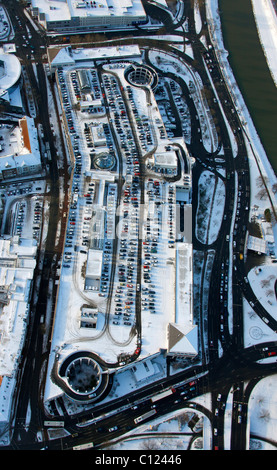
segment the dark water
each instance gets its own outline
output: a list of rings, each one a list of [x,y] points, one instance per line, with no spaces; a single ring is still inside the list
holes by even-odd
[[[234,73],[235,77],[262,143],[272,167],[277,175],[277,89],[270,74],[264,54],[260,43],[252,10],[251,0],[219,0],[219,6],[225,47],[229,53],[229,61]]]

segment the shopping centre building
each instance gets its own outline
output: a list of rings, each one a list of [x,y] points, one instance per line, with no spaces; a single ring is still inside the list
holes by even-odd
[[[137,47],[126,46],[121,50],[113,47],[87,49],[48,51],[51,71],[54,75],[61,106],[66,139],[72,161],[72,184],[64,253],[61,270],[45,392],[45,404],[64,394],[74,403],[85,404],[106,399],[113,391],[119,374],[124,374],[135,388],[162,377],[167,360],[173,361],[177,359],[189,360],[198,355],[198,329],[193,320],[193,252],[190,232],[191,224],[191,169],[190,156],[183,138],[172,139],[167,136],[154,92],[159,78],[152,68],[145,65]],[[113,165],[94,164],[97,160],[106,162],[108,155],[113,157]],[[77,106],[82,103],[93,103],[99,99],[99,112],[92,106]],[[181,233],[178,220],[180,210],[186,230]]]
[[[121,29],[138,24],[140,24],[146,21],[146,15],[141,0],[123,0],[119,2],[115,0],[88,1],[80,0],[32,0],[31,5],[33,15],[38,21],[48,32],[73,33],[89,31],[93,29]]]

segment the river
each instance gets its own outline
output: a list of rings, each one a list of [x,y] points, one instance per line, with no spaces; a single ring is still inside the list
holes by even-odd
[[[229,61],[244,99],[261,140],[269,161],[276,175],[277,175],[277,89],[272,78],[260,43],[252,8],[251,0],[219,0],[219,5],[224,44],[229,53]]]

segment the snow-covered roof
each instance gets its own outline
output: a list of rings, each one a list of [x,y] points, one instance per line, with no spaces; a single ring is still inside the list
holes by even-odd
[[[169,337],[168,346],[168,354],[178,355],[195,356],[197,355],[198,351],[197,347],[198,343],[198,329],[196,325],[192,326],[188,325],[179,325],[172,323],[168,324],[168,339]]]
[[[123,0],[119,2],[115,0],[105,0],[95,1],[95,0],[87,2],[82,0],[68,0],[68,5],[70,13],[72,17],[78,17],[100,16],[100,17],[107,16],[122,16],[126,14],[132,16],[145,15],[144,9],[140,0]]]
[[[128,46],[122,45],[120,46],[114,46],[99,48],[88,48],[82,49],[78,48],[74,49],[70,47],[62,47],[58,49],[57,47],[48,47],[48,55],[50,63],[52,69],[61,66],[71,65],[78,64],[97,59],[110,58],[123,58],[140,57],[141,55],[139,47],[136,45],[130,45]],[[91,66],[91,64],[87,66]]]
[[[36,166],[41,164],[41,158],[39,148],[37,132],[33,118],[26,116],[18,121],[18,126],[13,127],[10,125],[2,125],[0,129],[0,135],[2,135],[4,144],[0,156],[0,171],[9,168],[17,168],[27,166]]]
[[[71,19],[70,11],[68,6],[68,2],[65,0],[59,1],[61,0],[32,0],[32,9],[37,8],[41,14],[45,15],[46,21],[54,21],[55,17],[58,20],[62,20],[66,21]]]
[[[0,51],[0,95],[14,85],[18,80],[21,74],[21,65],[19,59],[15,55],[11,54],[7,54],[3,52],[3,48]]]
[[[266,253],[267,251],[267,244],[265,239],[264,241],[264,239],[251,236],[249,236],[248,239],[247,248],[250,250],[262,253]]]
[[[192,244],[188,243],[176,243],[176,291],[175,322],[169,323],[168,328],[168,350],[169,354],[177,354],[196,355],[198,347],[198,330],[197,326],[193,325],[193,269],[192,248]]]
[[[88,253],[87,263],[86,276],[89,277],[94,278],[98,278],[101,276],[102,264],[102,251],[98,250],[94,250],[90,249]]]
[[[62,1],[58,0],[32,0],[32,8],[38,8],[40,13],[44,13],[46,22],[55,21],[67,21],[73,18],[80,18],[112,16],[123,16],[127,14],[129,16],[145,16],[145,12],[140,0],[123,0],[119,2],[115,0],[88,1],[78,0],[66,0]]]
[[[36,263],[35,259],[37,247],[33,240],[22,240],[15,237],[8,239],[0,239],[0,316],[1,320],[0,327],[0,376],[11,376],[16,366],[16,358],[20,357],[26,326],[26,320],[28,316],[28,302],[30,291],[31,282],[33,278],[33,274]]]
[[[173,150],[168,152],[157,152],[154,154],[155,166],[158,167],[169,169],[176,169],[177,167],[177,159],[176,154]]]
[[[51,48],[52,47],[48,48],[50,60],[54,55],[54,57],[51,62],[51,66],[55,66],[74,65],[75,61],[70,54],[68,48],[59,48],[55,47]]]
[[[3,49],[4,53],[12,53],[16,52],[16,45],[13,43],[5,43],[7,44],[3,44]]]

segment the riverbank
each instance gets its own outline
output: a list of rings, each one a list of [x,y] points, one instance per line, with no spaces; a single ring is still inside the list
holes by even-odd
[[[228,59],[229,53],[225,48],[223,39],[218,1],[219,0],[206,0],[206,9],[208,24],[210,31],[210,36],[219,62],[231,95],[233,99],[234,106],[244,127],[244,131],[248,141],[250,141],[253,154],[263,178],[269,182],[268,187],[271,193],[273,200],[275,200],[275,194],[273,194],[272,189],[273,185],[277,183],[277,178],[267,156],[251,117],[240,90],[238,86]]]
[[[253,12],[261,45],[263,49],[268,66],[273,80],[277,87],[277,16],[274,10],[271,0],[251,0]]]
[[[215,10],[219,19],[213,20],[221,30],[221,43],[226,50],[226,67],[230,67],[235,78],[236,86],[243,98],[261,142],[271,166],[277,176],[277,135],[276,131],[277,109],[277,89],[267,62],[264,51],[258,33],[251,0],[234,0],[230,4],[229,0],[217,0],[212,6],[214,12]],[[235,98],[234,102],[239,101],[236,93],[232,93]],[[215,40],[217,41],[218,34],[216,30]],[[218,48],[220,53],[220,45]]]
[[[228,60],[229,53],[224,47],[220,16],[218,6],[218,0],[206,0],[206,9],[208,25],[210,30],[210,36],[226,83],[229,89],[230,95],[232,96],[233,104],[239,116],[243,127],[248,154],[250,168],[251,182],[251,210],[256,205],[257,180],[261,177],[266,186],[269,199],[267,203],[267,207],[272,206],[275,210],[277,206],[276,194],[273,191],[273,187],[277,182],[277,178],[269,161],[244,100],[236,81],[231,67]],[[272,228],[275,241],[275,247],[277,247],[277,224],[273,224]],[[260,200],[257,205],[261,208],[265,202]]]

